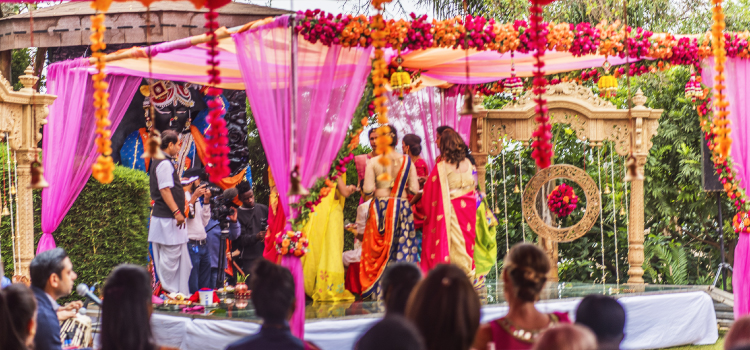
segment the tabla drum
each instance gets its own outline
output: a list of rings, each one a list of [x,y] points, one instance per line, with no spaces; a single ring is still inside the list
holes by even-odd
[[[76,316],[66,320],[62,324],[60,330],[60,336],[63,344],[63,348],[86,348],[92,346],[92,321],[90,317],[78,313]]]

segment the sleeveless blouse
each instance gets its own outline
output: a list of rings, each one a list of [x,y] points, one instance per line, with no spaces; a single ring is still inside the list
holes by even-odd
[[[518,334],[515,336],[509,332],[510,330],[504,324],[505,317],[491,321],[492,338],[492,342],[494,342],[496,350],[510,349],[515,350],[527,350],[532,348],[536,339],[525,339],[522,335]],[[542,331],[561,323],[571,323],[568,314],[564,312],[554,312],[550,314],[550,325]]]

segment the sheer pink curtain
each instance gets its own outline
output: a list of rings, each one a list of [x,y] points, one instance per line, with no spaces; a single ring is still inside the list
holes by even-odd
[[[747,59],[735,58],[728,58],[726,62],[726,92],[729,102],[729,115],[732,143],[731,153],[734,163],[734,169],[740,182],[741,187],[747,191],[750,183],[750,119],[750,89],[747,84],[750,80],[750,63]],[[735,250],[732,283],[735,297],[734,310],[735,320],[750,313],[750,235],[746,233],[741,233]],[[715,73],[713,59],[709,59],[703,71],[703,81],[709,88],[713,86]]]
[[[91,167],[99,155],[95,142],[95,121],[93,105],[93,84],[88,70],[88,59],[78,59],[54,64],[48,68],[48,93],[58,97],[50,107],[50,112],[43,133],[43,165],[45,169],[45,177],[50,186],[42,191],[41,226],[43,233],[37,248],[37,254],[56,247],[52,234],[60,224],[91,175]],[[109,84],[111,130],[115,130],[120,122],[141,82],[141,78],[117,75],[109,75],[106,80]]]
[[[442,89],[435,87],[426,87],[417,91],[404,95],[404,101],[399,101],[398,96],[388,93],[389,119],[397,130],[401,139],[406,134],[414,133],[422,138],[422,155],[431,170],[434,166],[436,157],[440,154],[436,142],[436,129],[440,126],[446,125],[456,129],[468,145],[470,138],[471,118],[461,117],[458,113],[463,102],[462,86],[455,86],[448,89]]]
[[[301,38],[292,41],[289,16],[283,16],[268,24],[233,36],[237,47],[237,55],[250,103],[271,170],[274,175],[281,202],[286,213],[291,212],[288,194],[290,186],[289,175],[295,162],[292,158],[289,140],[294,137],[297,147],[297,161],[303,186],[310,187],[321,177],[326,175],[345,137],[356,107],[362,96],[370,68],[369,58],[371,49],[346,48],[336,45],[329,47],[319,44],[312,44]],[[291,323],[293,333],[302,339],[304,332],[304,320],[305,300],[301,268],[298,257],[282,257],[282,264],[290,269],[295,279],[297,298],[297,307]],[[292,133],[291,108],[292,98],[291,77],[292,45],[296,45],[297,64],[296,119],[296,131]]]

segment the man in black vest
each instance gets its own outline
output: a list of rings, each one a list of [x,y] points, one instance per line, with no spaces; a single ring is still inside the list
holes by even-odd
[[[185,195],[176,167],[176,162],[174,158],[179,152],[181,144],[178,133],[172,130],[165,130],[161,135],[162,141],[160,147],[164,156],[161,160],[152,158],[149,171],[150,177],[150,194],[154,203],[151,216],[148,239],[152,246],[155,269],[163,289],[169,292],[177,292],[188,295],[189,291],[188,281],[192,266],[187,246],[188,237],[185,222],[185,210],[186,206]]]

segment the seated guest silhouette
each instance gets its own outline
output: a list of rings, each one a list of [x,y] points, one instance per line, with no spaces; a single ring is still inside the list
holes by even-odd
[[[282,349],[287,350],[300,350],[305,349],[304,342],[291,333],[288,321],[291,317],[295,309],[295,285],[291,272],[286,268],[264,259],[257,259],[252,268],[251,280],[252,302],[257,315],[263,319],[263,324],[259,332],[241,339],[229,345],[226,350]]]
[[[624,329],[626,316],[625,311],[618,301],[613,298],[602,295],[593,294],[585,297],[578,306],[575,319],[577,324],[585,326],[591,330],[596,336],[599,350],[619,350],[622,341],[624,337]]]

